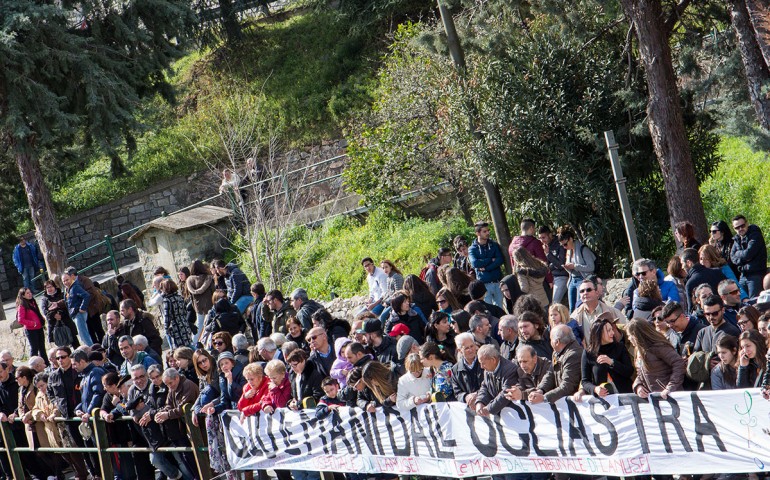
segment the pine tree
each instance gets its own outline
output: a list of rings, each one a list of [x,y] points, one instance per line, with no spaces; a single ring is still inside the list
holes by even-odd
[[[40,170],[39,154],[43,149],[72,143],[77,134],[93,139],[95,147],[107,152],[113,151],[137,123],[134,114],[142,97],[158,92],[168,97],[171,92],[164,75],[172,60],[181,54],[179,43],[195,19],[185,0],[70,1],[44,0],[0,1],[0,140],[17,165],[25,189],[38,242],[45,258],[49,274],[60,274],[65,266],[66,254],[50,194]]]

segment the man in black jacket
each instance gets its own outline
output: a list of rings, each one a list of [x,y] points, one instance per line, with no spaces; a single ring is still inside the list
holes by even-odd
[[[397,364],[397,343],[389,336],[383,336],[382,325],[380,319],[367,319],[364,323],[363,327],[366,337],[366,344],[374,350],[376,360],[392,368]]]
[[[679,302],[669,302],[662,309],[660,315],[665,323],[676,332],[678,341],[673,345],[681,356],[687,357],[693,352],[699,330],[706,327],[696,320],[685,315],[683,308]]]
[[[709,284],[714,292],[718,292],[718,284],[727,277],[718,269],[705,268],[699,261],[699,255],[697,250],[687,248],[681,254],[681,262],[687,274],[685,286],[687,300],[688,312],[693,311],[692,297],[693,291],[700,285],[704,283]]]
[[[128,334],[128,330],[120,320],[120,315],[118,311],[112,310],[106,314],[107,330],[100,344],[104,347],[106,355],[110,362],[118,366],[122,364],[124,360],[119,349],[119,339],[123,336]]]
[[[484,376],[484,372],[476,357],[478,348],[472,335],[468,331],[455,336],[455,342],[457,347],[458,359],[457,363],[452,368],[452,373],[450,380],[456,399],[467,404],[471,408],[475,408],[477,393],[481,385]]]
[[[144,335],[147,339],[150,348],[158,353],[162,352],[162,340],[158,330],[154,323],[152,315],[146,312],[139,310],[134,301],[130,299],[125,299],[120,304],[120,313],[124,319],[124,325],[128,332],[127,334],[133,337],[137,335]]]
[[[317,311],[323,308],[321,304],[313,300],[309,299],[307,292],[301,288],[297,288],[291,293],[290,298],[291,305],[294,310],[296,310],[296,317],[300,322],[306,331],[313,328],[312,315]]]
[[[733,239],[733,243],[730,254],[730,259],[740,272],[739,286],[748,292],[749,298],[756,298],[762,290],[762,283],[767,270],[767,253],[766,246],[761,229],[755,225],[748,225],[746,218],[741,214],[732,219],[732,225],[737,234]]]

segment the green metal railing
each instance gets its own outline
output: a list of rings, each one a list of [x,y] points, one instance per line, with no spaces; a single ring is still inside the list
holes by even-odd
[[[113,236],[105,235],[104,239],[68,257],[66,264],[71,265],[74,260],[103,247],[106,249],[106,255],[87,266],[78,268],[78,271],[85,274],[96,267],[109,262],[111,269],[118,276],[120,272],[116,257],[125,253],[136,250],[136,246],[132,246],[116,251],[113,246],[117,241],[132,234],[151,223],[147,222]],[[281,192],[244,203],[249,205],[285,194],[288,203],[292,200],[292,195],[303,189],[341,177],[342,173],[332,175],[301,185],[292,191],[287,179],[292,175],[347,157],[347,154],[342,154],[324,160],[239,187],[240,188],[253,188],[273,181],[280,180],[283,188]],[[226,196],[230,207],[233,211],[236,218],[240,218],[242,215],[239,204],[232,192],[221,192],[195,203],[179,209],[171,213],[181,213],[210,203]],[[49,278],[47,273],[44,269],[40,274],[33,278],[33,282],[44,282]],[[162,212],[162,216],[167,216],[166,212]],[[37,294],[42,296],[42,291]]]
[[[0,448],[0,454],[6,454],[13,473],[13,478],[21,479],[25,478],[22,462],[19,454],[27,452],[52,453],[92,453],[97,455],[101,478],[108,479],[115,478],[111,458],[111,453],[150,453],[154,451],[161,452],[191,452],[195,459],[198,476],[202,480],[210,480],[213,476],[210,463],[206,438],[201,428],[192,424],[192,408],[187,404],[183,408],[184,415],[183,419],[191,443],[191,447],[162,447],[155,450],[139,447],[110,447],[110,440],[107,433],[107,422],[101,419],[98,408],[93,411],[90,419],[95,447],[75,447],[71,448],[63,447],[17,447],[11,426],[8,422],[0,422],[4,448]],[[53,420],[58,423],[66,422],[71,423],[79,423],[83,421],[79,418],[66,418],[58,417]],[[130,417],[123,417],[115,422],[130,422],[134,420]],[[17,423],[22,419],[16,419]]]

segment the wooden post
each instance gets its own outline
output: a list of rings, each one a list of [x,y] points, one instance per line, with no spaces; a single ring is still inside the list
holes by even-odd
[[[201,432],[200,427],[196,427],[192,422],[192,415],[194,415],[191,405],[183,405],[183,412],[184,414],[183,419],[188,430],[199,477],[202,480],[208,480],[213,477],[208,452],[208,444]]]
[[[5,447],[14,479],[24,479],[25,475],[19,454],[15,450],[17,446],[10,424],[7,422],[0,422],[0,429],[2,432],[3,443]]]
[[[93,430],[93,435],[96,446],[98,449],[97,455],[102,479],[110,479],[114,478],[113,470],[110,456],[112,455],[105,450],[110,446],[105,423],[99,415],[99,409],[94,409],[91,413],[91,419]]]

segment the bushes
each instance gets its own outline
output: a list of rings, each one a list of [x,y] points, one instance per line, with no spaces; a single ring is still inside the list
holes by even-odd
[[[711,222],[722,219],[730,223],[730,219],[739,214],[745,215],[750,223],[756,224],[763,230],[766,240],[770,240],[770,211],[767,206],[770,201],[770,181],[767,174],[770,163],[767,153],[753,151],[745,140],[733,137],[723,137],[719,147],[720,153],[724,159],[714,174],[701,185],[701,189],[707,220]]]
[[[286,270],[299,267],[291,280],[281,288],[287,292],[296,287],[306,288],[312,297],[328,298],[332,292],[340,296],[367,294],[367,287],[361,261],[365,257],[371,257],[377,262],[385,258],[394,262],[404,274],[418,274],[428,259],[434,257],[441,246],[451,246],[451,239],[462,233],[469,241],[473,238],[472,229],[468,227],[458,218],[449,218],[434,220],[425,220],[418,218],[400,219],[374,211],[362,225],[353,219],[337,217],[316,230],[310,230],[303,227],[294,227],[290,235],[291,239],[284,250],[282,260]],[[239,261],[251,278],[255,278],[249,253],[239,253]],[[263,281],[267,286],[269,282],[267,272],[263,272]]]

